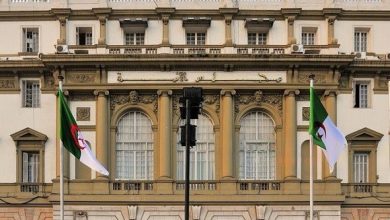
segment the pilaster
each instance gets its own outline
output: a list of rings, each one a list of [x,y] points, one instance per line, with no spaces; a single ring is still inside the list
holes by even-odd
[[[109,16],[112,10],[110,9],[112,8],[93,8],[92,10],[98,19],[100,24],[99,33],[98,45],[106,45],[106,23]]]
[[[171,157],[172,153],[171,150],[172,143],[171,139],[172,123],[172,110],[171,112],[172,107],[171,100],[172,90],[158,90],[157,93],[159,97],[158,102],[158,112],[159,124],[158,128],[159,138],[159,170],[158,179],[164,179],[162,180],[172,179],[171,167]]]
[[[221,138],[221,142],[223,147],[222,152],[222,179],[234,179],[234,173],[233,166],[234,162],[233,158],[234,130],[234,108],[233,97],[237,92],[234,90],[221,90],[222,116],[221,123],[222,121]]]
[[[60,24],[60,37],[61,38],[57,39],[57,44],[66,44],[67,42],[66,36],[67,36],[66,28],[67,20],[71,12],[71,9],[69,8],[62,9],[58,8],[57,9],[53,9],[50,11],[56,15],[58,20]]]
[[[97,160],[106,168],[108,168],[108,134],[109,136],[108,129],[109,126],[108,121],[108,99],[109,91],[105,90],[95,90],[94,93],[96,97],[96,152]],[[107,179],[108,177],[97,172],[96,173],[97,179]]]
[[[233,46],[232,39],[232,32],[231,25],[233,17],[233,15],[237,13],[238,12],[238,8],[220,8],[220,13],[224,15],[225,19],[225,46],[227,47],[231,47]]]
[[[156,13],[161,15],[161,19],[163,22],[163,33],[162,46],[164,46],[166,47],[170,45],[169,40],[169,19],[171,14],[175,12],[175,9],[173,8],[156,8]]]
[[[299,95],[299,90],[285,90],[284,94],[285,98],[285,138],[284,137],[285,149],[284,161],[285,167],[285,179],[297,179],[297,119],[296,114],[297,116],[296,103],[296,95]]]
[[[296,43],[296,39],[294,35],[294,22],[296,18],[300,13],[302,9],[298,8],[282,8],[281,11],[285,18],[286,18],[287,24],[287,34],[288,32],[287,44],[294,44]]]

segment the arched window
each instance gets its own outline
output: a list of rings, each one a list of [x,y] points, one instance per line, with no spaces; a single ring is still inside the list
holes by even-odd
[[[207,116],[203,115],[199,115],[199,118],[196,123],[196,146],[193,147],[190,152],[190,180],[215,180],[215,147],[214,145],[215,137],[213,129],[213,124]],[[184,180],[185,174],[185,147],[178,143],[177,148],[177,180]],[[180,139],[180,130],[177,137]]]
[[[275,179],[275,133],[274,128],[275,126],[273,120],[266,114],[260,111],[256,111],[250,113],[243,117],[241,121],[240,138],[240,147],[239,160],[240,168],[239,166],[240,179],[269,180]]]
[[[153,134],[151,121],[144,113],[137,111],[131,111],[122,116],[118,123],[116,137],[116,179],[137,180],[149,180],[153,179]]]

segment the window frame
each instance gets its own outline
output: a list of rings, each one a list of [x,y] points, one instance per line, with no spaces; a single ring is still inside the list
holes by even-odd
[[[124,45],[145,45],[145,32],[126,31],[124,31]],[[132,44],[131,42],[128,43],[127,39],[127,35],[129,35],[133,37],[132,42],[133,40]],[[142,35],[142,41],[139,43],[137,43],[137,38],[138,36],[136,35]]]
[[[350,134],[345,137],[348,142],[348,164],[349,168],[348,177],[349,183],[353,183],[360,184],[355,182],[354,177],[355,172],[354,155],[357,154],[363,153],[368,155],[368,183],[377,183],[377,149],[379,141],[382,139],[383,135],[375,131],[368,128],[364,128]]]
[[[352,87],[353,93],[353,100],[354,100],[353,104],[353,108],[362,109],[367,109],[372,107],[372,87],[373,83],[371,79],[354,79],[352,84],[353,88]],[[366,92],[366,104],[362,103],[362,93],[361,89],[363,88],[359,88],[359,90],[357,90],[357,86],[359,85],[367,85]]]
[[[240,121],[239,140],[238,158],[239,162],[238,171],[238,178],[241,180],[276,180],[278,175],[276,166],[277,162],[277,141],[276,139],[277,135],[276,128],[276,124],[273,118],[266,112],[258,110],[254,110],[256,111],[251,111],[247,113],[242,117]],[[241,160],[242,156],[241,153],[246,151],[246,143],[256,144],[257,143],[268,143],[268,149],[267,154],[269,157],[270,145],[273,145],[273,166],[271,166],[271,158],[267,157],[267,162],[266,166],[267,170],[267,178],[259,178],[256,171],[262,167],[257,167],[255,171],[256,178],[248,178],[246,174],[246,167],[242,172],[241,167],[242,162]],[[246,140],[244,144],[242,137],[243,133],[241,132],[244,127],[243,124],[243,120],[249,115],[255,113],[257,118],[259,113],[260,113],[268,117],[273,126],[272,132],[273,136],[273,140],[264,141],[259,139],[257,136],[255,140]],[[256,123],[256,133],[259,128],[258,123]],[[244,176],[241,176],[243,171]]]
[[[268,33],[266,32],[249,32],[248,30],[247,37],[247,41],[248,45],[267,45],[268,43]],[[253,43],[250,42],[250,35],[254,35],[253,34],[255,35],[255,42]],[[259,40],[262,39],[261,41]],[[265,41],[264,39],[265,37]],[[260,37],[261,36],[263,37]]]
[[[75,29],[75,34],[76,40],[75,42],[77,46],[89,46],[94,45],[94,31],[93,26],[76,26]],[[88,39],[88,36],[85,36],[85,40],[84,38],[85,44],[80,44],[80,34],[80,29],[86,29],[89,28],[91,29],[90,35],[91,33],[90,39]],[[85,32],[81,32],[82,33],[84,33]]]
[[[44,171],[45,145],[48,138],[47,136],[41,133],[30,128],[26,128],[22,130],[11,135],[11,136],[15,143],[16,147],[16,182],[20,184],[31,184],[29,183],[37,184],[44,183]],[[38,182],[23,182],[23,152],[36,152],[39,156],[39,165]]]
[[[370,28],[368,27],[356,27],[354,28],[353,37],[353,50],[356,54],[357,53],[367,52],[369,48],[370,30]],[[363,39],[363,34],[365,34],[365,38],[363,42]],[[357,37],[357,33],[358,35],[358,40]],[[364,42],[365,44],[362,43]]]
[[[28,78],[24,78],[20,80],[22,102],[21,104],[22,108],[40,108],[41,104],[41,83],[40,79]],[[38,91],[36,93],[38,93],[34,95],[34,87],[32,87],[31,96],[31,106],[27,106],[27,97],[26,99],[27,93],[27,87],[26,89],[27,83],[36,83],[38,84]],[[37,101],[34,102],[34,97],[36,97]],[[35,106],[34,104],[35,102]]]
[[[202,46],[206,45],[207,36],[207,32],[196,31],[192,32],[187,31],[185,37],[186,35],[186,45],[191,46],[195,46],[197,45]],[[190,34],[194,34],[194,44],[190,44],[188,39],[188,35]],[[198,35],[204,35],[203,44],[202,43],[201,39],[198,38],[203,37]]]
[[[146,181],[154,179],[155,154],[154,149],[154,135],[155,137],[152,120],[148,116],[147,114],[142,111],[136,110],[129,110],[124,113],[118,120],[116,125],[115,140],[115,146],[114,150],[115,160],[115,180],[126,180],[135,181],[139,180]],[[151,149],[144,149],[146,159],[148,156],[152,159],[151,164],[145,161],[145,173],[143,174],[144,178],[137,178],[137,167],[134,165],[137,163],[136,158],[137,152],[141,152],[143,151],[138,149],[126,150],[130,152],[134,152],[133,157],[135,159],[133,162],[133,176],[131,177],[129,172],[129,178],[124,177],[124,178],[118,175],[120,171],[118,168],[118,161],[117,148],[120,143],[124,144],[127,143],[137,143],[146,144],[146,147]],[[143,115],[150,123],[150,130],[151,140],[147,141],[141,139],[137,140],[131,140],[127,142],[122,142],[118,140],[119,130],[121,120],[125,117],[130,114],[136,114],[132,116],[137,117],[137,113]],[[151,156],[147,154],[151,152]]]
[[[40,27],[38,26],[22,26],[22,32],[21,30],[22,36],[22,50],[20,50],[24,53],[38,54],[40,50]],[[27,42],[27,35],[28,29],[35,29],[37,32],[37,39],[35,43],[36,44],[33,48],[32,51],[28,51]],[[33,38],[33,35],[32,36]]]

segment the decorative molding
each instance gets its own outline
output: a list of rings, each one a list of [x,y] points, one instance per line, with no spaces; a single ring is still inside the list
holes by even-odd
[[[219,96],[217,95],[204,95],[204,101],[202,101],[206,104],[211,105],[219,101]]]
[[[116,106],[126,104],[128,103],[134,105],[141,103],[144,104],[153,104],[154,102],[154,111],[157,112],[158,105],[156,99],[157,101],[157,95],[139,95],[137,91],[133,90],[129,92],[129,95],[111,95],[110,98],[110,107],[112,110],[116,108]]]
[[[309,121],[310,119],[310,108],[308,107],[302,107],[302,121]]]
[[[298,77],[298,81],[299,83],[303,83],[307,84],[310,83],[310,79],[309,76],[313,74],[312,73],[304,72],[306,73],[299,73]],[[315,75],[314,79],[314,83],[316,84],[320,83],[326,83],[326,75],[322,74],[314,74]]]
[[[44,79],[44,84],[46,88],[54,88],[55,86],[55,80],[52,74],[45,74]]]
[[[16,84],[14,79],[0,79],[0,89],[3,89],[16,88],[16,87],[15,83]]]
[[[235,111],[239,113],[239,106],[242,105],[248,105],[252,103],[256,105],[261,105],[262,103],[266,103],[272,105],[278,109],[280,115],[282,115],[283,106],[282,103],[282,95],[272,94],[263,94],[262,90],[258,90],[253,93],[253,95],[243,95],[239,94],[236,96],[235,107]]]
[[[76,110],[76,115],[77,121],[90,121],[90,107],[77,107]]]
[[[66,77],[67,82],[72,83],[95,83],[97,81],[97,77],[96,73],[69,73],[71,74],[67,74],[67,79]]]
[[[73,95],[73,94],[69,96],[69,100],[72,101],[95,101],[95,96],[92,94],[81,94]]]

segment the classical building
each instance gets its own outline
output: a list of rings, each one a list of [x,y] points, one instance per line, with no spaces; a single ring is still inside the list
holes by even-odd
[[[191,220],[260,220],[267,219],[307,220],[309,205],[309,143],[308,139],[309,75],[315,74],[315,88],[329,114],[348,140],[348,147],[343,152],[334,171],[330,171],[320,148],[314,150],[315,172],[314,190],[315,219],[322,220],[342,219],[347,220],[390,219],[389,81],[390,77],[390,0],[125,0],[2,0],[0,6],[0,90],[0,219],[46,220],[59,218],[59,138],[56,131],[59,120],[56,102],[59,75],[64,76],[64,91],[71,109],[84,135],[98,159],[110,172],[110,176],[102,176],[86,167],[67,152],[64,157],[65,193],[65,220],[101,220],[110,219],[141,220],[175,220],[184,218],[184,148],[179,144],[180,130],[179,98],[184,87],[203,87],[204,99],[202,114],[197,121],[197,144],[191,151]]]

